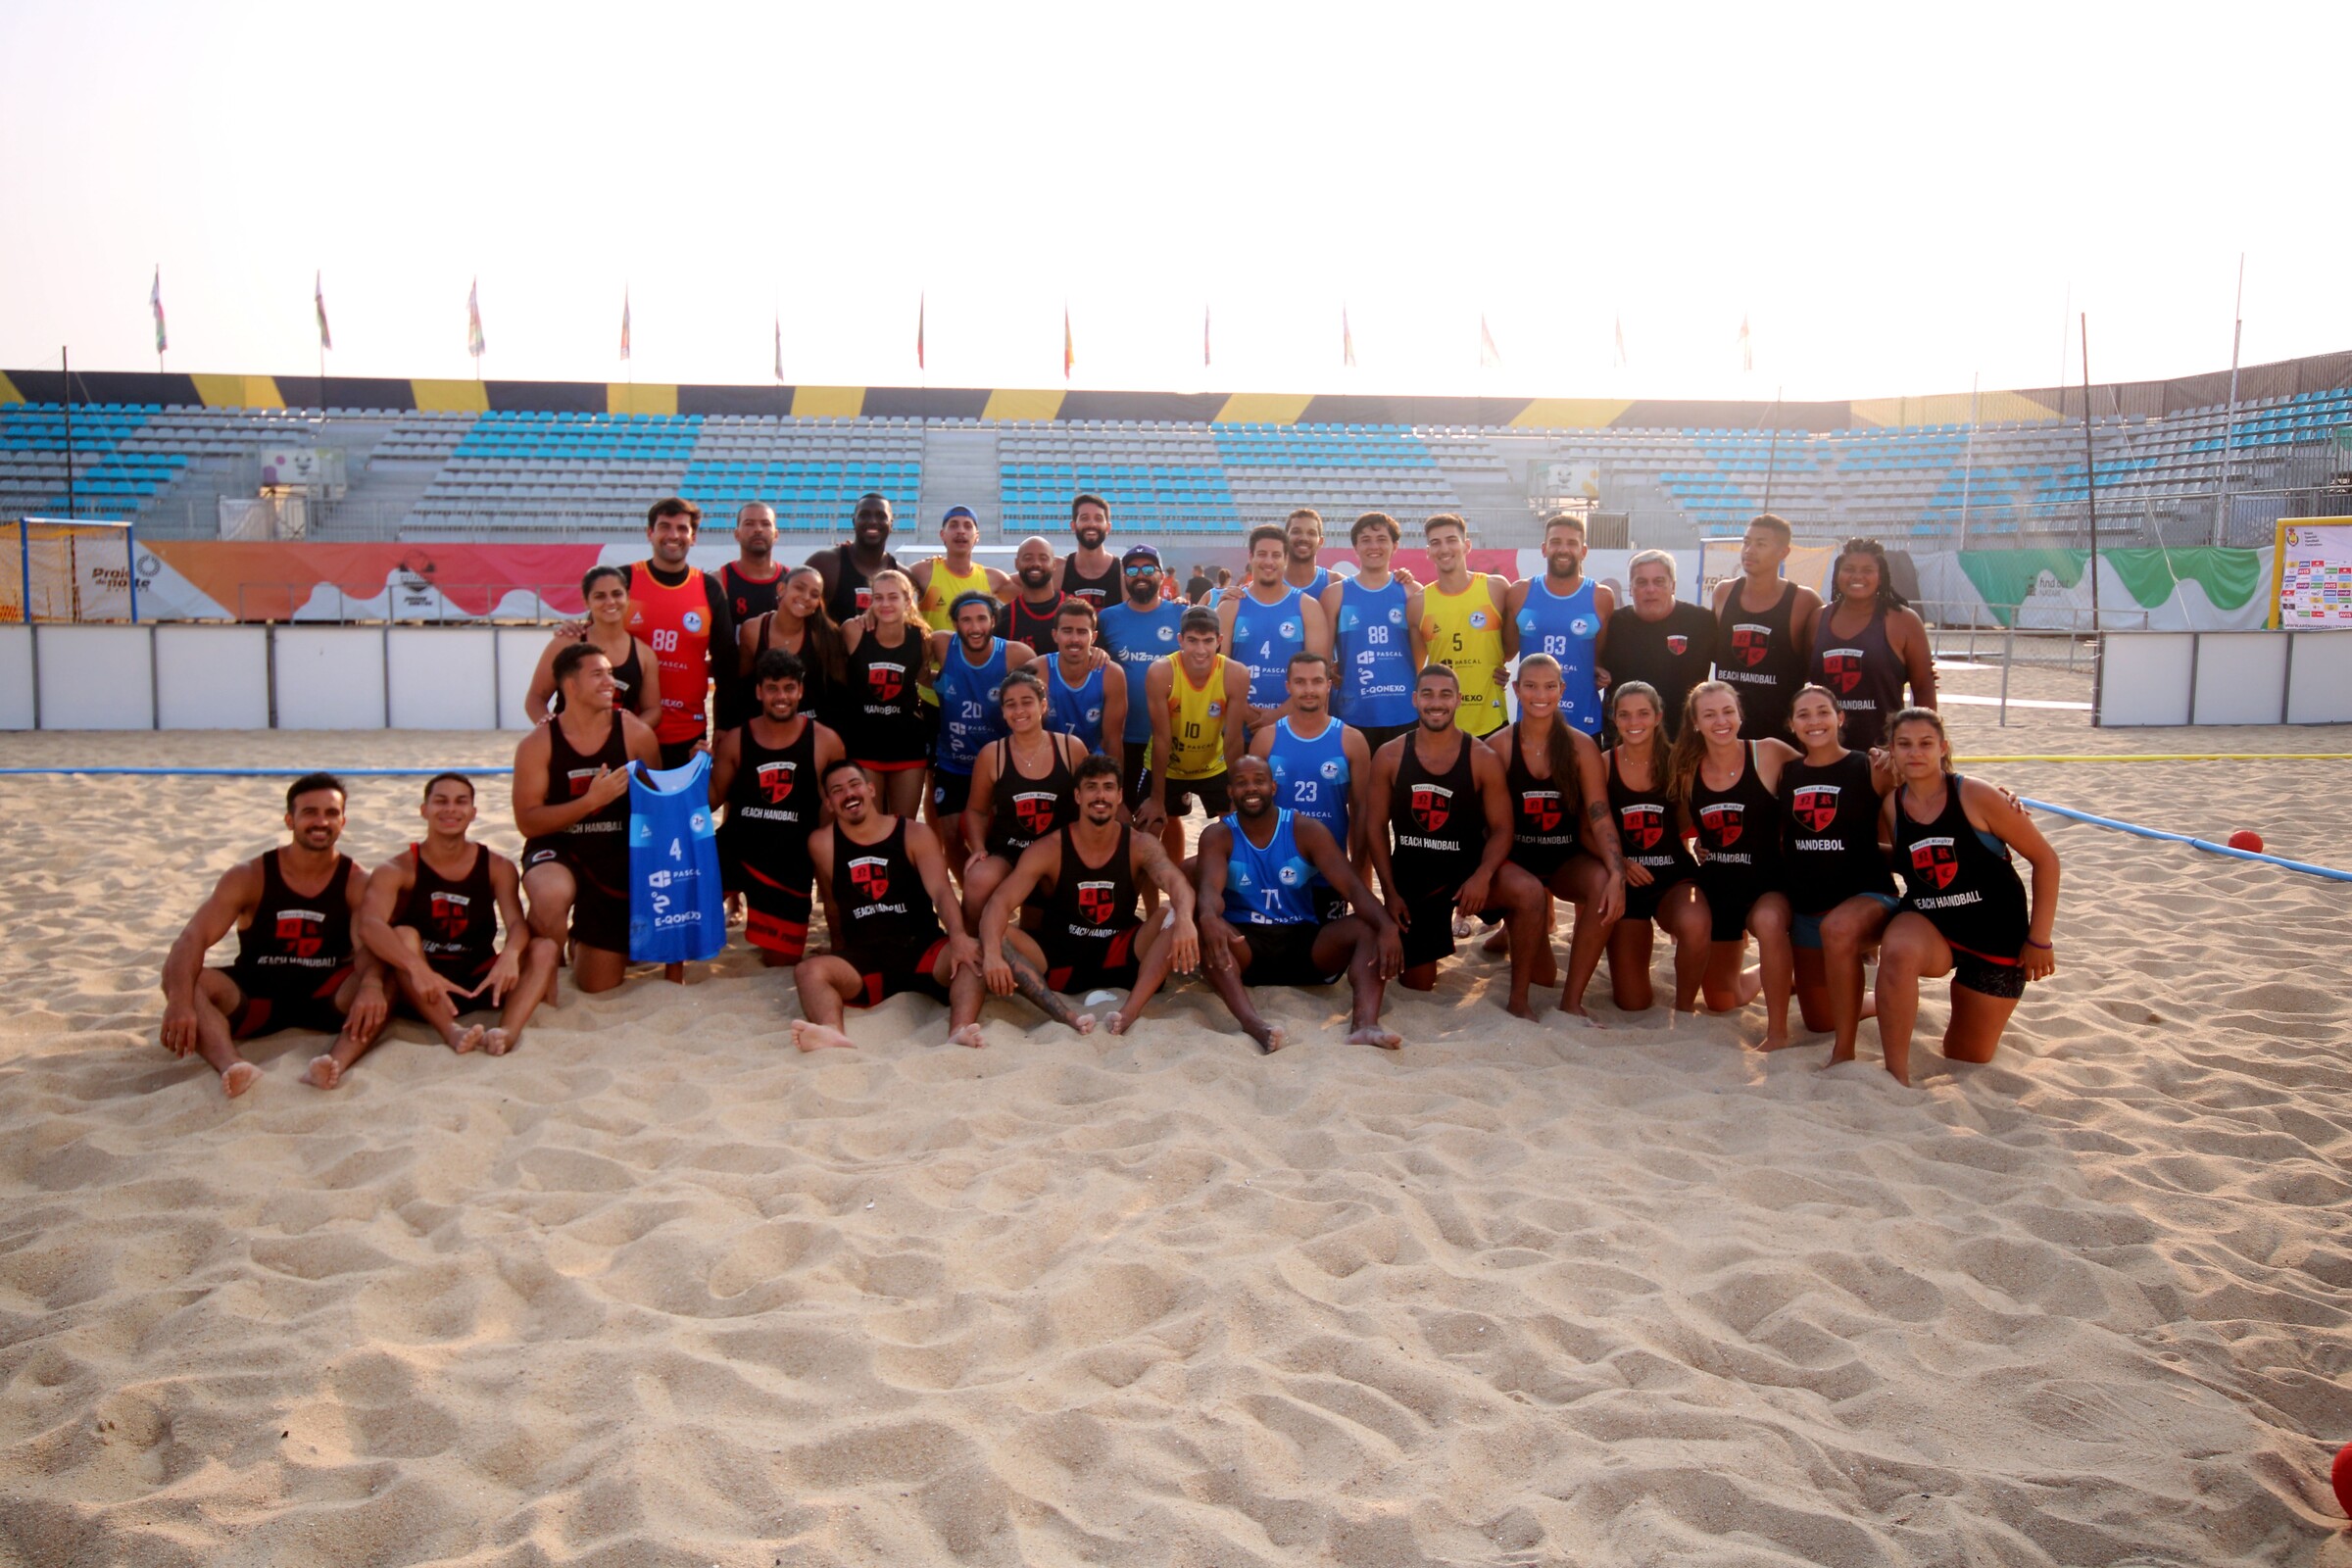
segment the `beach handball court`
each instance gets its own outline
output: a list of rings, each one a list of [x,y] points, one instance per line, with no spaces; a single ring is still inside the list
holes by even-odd
[[[460,1057],[404,1022],[329,1095],[299,1081],[317,1037],[258,1041],[264,1080],[240,1101],[156,1044],[164,952],[220,871],[278,841],[283,778],[11,777],[0,837],[0,1563],[253,1565],[1285,1564],[2352,1565],[2327,1466],[2351,1430],[2352,888],[2042,815],[2066,867],[2054,979],[2031,987],[1994,1064],[1955,1068],[1931,1051],[1948,1008],[1929,985],[1912,1090],[1888,1080],[1866,1023],[1859,1063],[1825,1073],[1826,1038],[1760,1055],[1761,1011],[1693,1021],[1618,1014],[1595,984],[1600,1032],[1505,1015],[1506,961],[1466,951],[1431,995],[1390,991],[1400,1054],[1344,1046],[1347,989],[1258,993],[1295,1044],[1261,1058],[1202,983],[1175,986],[1130,1036],[1080,1038],[1013,1000],[989,1003],[983,1052],[944,1047],[944,1009],[908,996],[852,1019],[856,1054],[792,1051],[793,988],[739,944],[678,987],[646,970],[620,992],[543,1012],[514,1055]],[[2278,856],[2352,867],[2344,761],[1986,764],[2018,794],[2216,840],[2251,828]],[[482,838],[511,855],[509,735],[12,735],[17,765],[479,766]],[[1950,706],[1961,755],[2352,752],[2347,729],[2095,730],[2080,710]],[[344,850],[377,864],[415,834],[417,779],[357,779]],[[2088,674],[2019,671],[2013,696],[2084,702]],[[1990,670],[1947,673],[1947,692],[1990,696]]]

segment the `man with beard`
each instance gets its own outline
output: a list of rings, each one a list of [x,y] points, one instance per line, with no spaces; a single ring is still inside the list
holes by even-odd
[[[1198,968],[1200,954],[1192,888],[1155,840],[1119,822],[1121,788],[1118,766],[1104,756],[1086,757],[1073,771],[1079,818],[1028,848],[982,909],[980,924],[983,974],[989,990],[1001,996],[1017,990],[1053,1018],[1086,1034],[1097,1022],[1092,1014],[1076,1013],[1061,997],[1112,987],[1128,987],[1127,996],[1105,1020],[1109,1034],[1123,1034],[1139,1018],[1171,969],[1188,974]],[[1146,925],[1138,910],[1140,885],[1152,884],[1168,899],[1168,916]],[[1031,900],[1042,907],[1044,920],[1035,938],[1013,927],[1014,915]]]
[[[1006,733],[1002,713],[1002,683],[1007,671],[1029,665],[1036,656],[1029,647],[994,635],[996,602],[986,594],[968,591],[951,606],[956,630],[929,634],[941,718],[933,760],[929,819],[951,865],[959,875],[974,847],[964,843],[963,814],[968,807],[973,771],[986,745]]]
[[[657,503],[648,512],[649,560],[621,568],[628,580],[630,602],[627,630],[653,648],[660,672],[662,714],[656,728],[662,767],[681,766],[704,742],[708,729],[706,703],[713,685],[722,690],[733,684],[737,637],[720,580],[692,566],[687,559],[699,530],[700,509],[694,503],[673,496]]]
[[[1051,544],[1041,536],[1030,536],[1016,548],[1005,628],[1006,639],[1026,646],[1034,653],[1044,654],[1054,652],[1053,626],[1065,593],[1055,585],[1055,569]]]
[[[1511,585],[1505,597],[1505,617],[1516,630],[1516,649],[1523,654],[1545,654],[1560,665],[1563,688],[1559,714],[1562,721],[1592,737],[1600,733],[1602,715],[1594,652],[1602,627],[1617,606],[1611,588],[1585,579],[1582,568],[1587,550],[1585,524],[1577,516],[1562,512],[1546,519],[1544,537],[1544,574]]]
[[[1323,538],[1323,524],[1319,512],[1302,506],[1290,514],[1285,524],[1286,560],[1283,580],[1309,598],[1318,600],[1331,581],[1332,573],[1317,561]]]
[[[1421,590],[1420,641],[1427,658],[1452,670],[1459,690],[1455,723],[1468,735],[1485,736],[1505,722],[1504,690],[1508,682],[1508,666],[1518,650],[1514,622],[1502,612],[1511,586],[1502,575],[1470,571],[1466,522],[1455,514],[1438,514],[1424,521],[1425,545],[1439,577]]]
[[[1266,760],[1277,784],[1277,806],[1322,823],[1363,875],[1363,833],[1371,756],[1363,736],[1332,716],[1328,709],[1332,686],[1329,662],[1320,655],[1302,650],[1292,657],[1288,671],[1288,700],[1286,715],[1253,736],[1250,754]],[[1317,910],[1328,919],[1346,912],[1328,884],[1316,882]]]
[[[1055,616],[1054,657],[1045,661],[1049,702],[1048,728],[1073,736],[1081,743],[1082,754],[1102,753],[1114,763],[1122,763],[1128,702],[1126,675],[1118,663],[1100,656],[1098,617],[1085,600],[1066,596]]]
[[[1718,623],[1715,641],[1716,678],[1732,686],[1739,697],[1744,738],[1787,739],[1790,704],[1804,681],[1823,602],[1813,589],[1784,580],[1782,572],[1791,548],[1791,526],[1776,514],[1762,514],[1748,524],[1740,549],[1741,574],[1717,585],[1712,606]]]
[[[1152,663],[1147,679],[1147,702],[1152,729],[1147,799],[1135,815],[1138,827],[1162,832],[1172,858],[1182,860],[1182,819],[1196,794],[1212,820],[1229,810],[1228,771],[1247,750],[1243,719],[1248,706],[1249,684],[1247,668],[1219,653],[1216,613],[1199,607],[1183,611],[1176,652]]]
[[[739,558],[719,568],[718,581],[732,623],[738,630],[776,609],[785,569],[773,557],[777,529],[774,509],[761,502],[749,502],[739,509],[734,528]],[[750,681],[736,678],[731,670],[716,686],[716,727],[721,730],[739,725],[755,709]]]
[[[1179,631],[1188,607],[1163,601],[1159,592],[1163,566],[1158,551],[1150,545],[1137,545],[1126,551],[1119,562],[1125,598],[1098,615],[1099,642],[1124,674],[1127,703],[1122,740],[1123,787],[1127,810],[1137,812],[1145,802],[1152,759],[1153,722],[1150,694],[1152,667],[1177,650]],[[1182,826],[1170,821],[1162,831],[1161,842],[1173,858],[1183,858]]]
[[[1209,824],[1201,839],[1199,864],[1201,954],[1214,989],[1264,1054],[1281,1050],[1287,1031],[1263,1021],[1246,987],[1326,985],[1347,972],[1354,995],[1348,1043],[1397,1050],[1403,1040],[1378,1024],[1387,981],[1398,973],[1402,960],[1397,927],[1359,880],[1338,842],[1321,823],[1278,807],[1273,776],[1264,760],[1251,756],[1234,764],[1230,783],[1234,811]],[[1335,920],[1321,919],[1310,889],[1319,877],[1360,912]]]
[[[935,630],[954,631],[952,606],[959,596],[973,591],[1001,597],[1009,581],[1005,573],[994,567],[975,564],[973,555],[978,533],[977,515],[968,506],[948,507],[940,524],[943,556],[917,561],[907,573],[917,592],[919,615]]]
[[[336,1034],[331,1054],[313,1059],[311,1081],[319,1082],[320,1064],[347,1051],[353,1059],[372,1042],[388,1014],[386,995],[375,956],[353,943],[353,924],[362,907],[367,878],[336,847],[345,824],[345,786],[330,774],[313,773],[287,788],[285,820],[292,842],[228,869],[174,942],[162,971],[166,1004],[160,1042],[177,1057],[196,1053],[219,1074],[224,1096],[235,1099],[258,1082],[261,1070],[241,1055],[234,1042],[291,1028]],[[205,967],[206,953],[233,929],[240,933],[236,958],[226,970]]]
[[[1676,598],[1677,574],[1673,555],[1661,550],[1644,550],[1632,558],[1628,569],[1631,605],[1616,609],[1607,618],[1594,654],[1607,688],[1606,710],[1614,712],[1616,689],[1635,680],[1652,686],[1662,707],[1661,730],[1669,743],[1675,737],[1690,690],[1706,678],[1715,654],[1716,618],[1704,608]]]
[[[816,551],[807,562],[824,580],[826,611],[837,623],[848,622],[865,611],[868,602],[871,578],[883,569],[901,569],[887,548],[892,531],[893,513],[889,501],[875,491],[859,497],[854,512],[852,541]]]
[[[720,733],[713,751],[708,797],[712,809],[726,806],[726,818],[717,835],[719,853],[729,871],[728,885],[742,892],[746,903],[746,936],[768,967],[796,965],[805,956],[814,872],[806,846],[820,817],[819,774],[846,754],[838,734],[798,710],[805,684],[805,665],[796,656],[774,648],[760,655],[752,673],[760,709],[744,726]]]
[[[1434,662],[1422,671],[1414,691],[1418,725],[1412,734],[1388,743],[1373,759],[1367,828],[1369,853],[1387,899],[1387,908],[1403,932],[1402,984],[1413,991],[1434,989],[1438,961],[1454,951],[1454,922],[1493,909],[1500,915],[1510,932],[1512,984],[1508,1009],[1520,1017],[1536,1017],[1528,997],[1547,936],[1544,887],[1507,858],[1512,842],[1513,810],[1500,760],[1487,744],[1455,727],[1461,688],[1452,669]]]
[[[1221,647],[1248,669],[1250,680],[1248,727],[1253,731],[1273,722],[1286,701],[1290,656],[1302,650],[1328,656],[1331,648],[1329,628],[1320,601],[1286,580],[1288,546],[1285,531],[1263,524],[1249,534],[1250,582],[1243,591],[1225,596],[1218,608]]]
[[[1057,564],[1060,591],[1087,601],[1100,613],[1121,599],[1118,564],[1104,548],[1109,528],[1109,508],[1107,502],[1096,494],[1081,494],[1072,501],[1071,529],[1079,547]]]
[[[841,1029],[844,1004],[867,1008],[900,992],[916,991],[950,1005],[949,1043],[977,1048],[986,1044],[976,1020],[985,995],[977,945],[966,933],[939,842],[924,824],[876,811],[871,786],[858,765],[840,759],[823,769],[820,791],[835,819],[809,837],[808,848],[817,886],[824,897],[833,952],[804,958],[793,973],[804,1018],[791,1023],[794,1042],[803,1052],[855,1045]]]

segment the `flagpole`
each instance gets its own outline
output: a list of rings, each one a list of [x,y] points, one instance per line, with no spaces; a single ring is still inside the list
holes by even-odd
[[[1777,445],[1782,389],[1776,386],[1776,394],[1769,416],[1773,422],[1768,447],[1768,465],[1763,509],[1767,513],[1772,512],[1772,494],[1777,466]]]
[[[61,346],[62,396],[65,441],[67,511],[69,518],[76,516],[73,431],[73,397],[69,347]],[[29,621],[31,617],[30,578],[24,584],[25,596],[25,618]]]
[[[1966,549],[1973,479],[1973,444],[1980,416],[1979,383],[1982,371],[1972,372],[1971,415],[1967,439],[1964,451],[1964,469],[1961,523],[1959,539],[1960,548]]]
[[[2234,453],[2234,430],[2238,409],[2238,379],[2240,348],[2242,341],[2242,298],[2244,255],[2241,251],[2233,318],[2232,355],[2229,395],[2229,405],[2220,480],[2220,496],[2212,542],[2217,548],[2224,544],[2229,520]]]
[[[2083,313],[2081,318],[2082,386],[2084,402],[2083,420],[2086,471],[2086,500],[2089,540],[2089,567],[2093,638],[2097,640],[2101,624],[2099,604],[2098,564],[2098,523],[2095,495],[2095,453],[2092,430],[2091,386],[2087,361],[2087,316]]]

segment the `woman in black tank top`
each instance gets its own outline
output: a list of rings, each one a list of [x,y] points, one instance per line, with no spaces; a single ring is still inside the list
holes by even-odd
[[[806,564],[788,573],[779,589],[776,609],[745,623],[739,663],[746,717],[760,710],[753,672],[760,655],[773,648],[793,654],[804,662],[803,693],[797,711],[837,728],[833,715],[839,713],[846,673],[843,631],[824,610],[822,576]]]
[[[1989,1062],[2027,982],[2055,972],[2054,926],[2061,869],[2055,852],[2017,804],[1990,785],[1950,772],[1949,746],[1938,714],[1912,708],[1894,715],[1888,742],[1901,785],[1886,802],[1885,818],[1907,888],[1902,907],[1885,929],[1874,994],[1886,1070],[1908,1085],[1911,1037],[1916,1026],[1920,981],[1951,974],[1951,1015],[1940,1047],[1947,1059],[1976,1063]],[[2028,859],[2034,873],[2031,902],[2013,864],[2012,851]]]
[[[1592,742],[1560,716],[1566,685],[1559,662],[1547,654],[1532,653],[1522,659],[1512,681],[1521,716],[1489,740],[1503,756],[1505,784],[1513,813],[1513,838],[1508,860],[1540,882],[1547,894],[1574,904],[1576,911],[1560,1009],[1586,1017],[1583,998],[1623,910],[1609,914],[1606,896],[1611,890],[1610,848],[1588,819],[1584,760],[1596,750]],[[1548,985],[1558,976],[1551,957],[1547,902],[1543,944],[1533,983]],[[1489,940],[1487,952],[1506,951],[1507,932]]]
[[[650,647],[627,631],[629,597],[627,579],[616,565],[599,565],[588,570],[581,587],[587,608],[584,639],[606,654],[614,673],[616,706],[636,713],[650,725],[660,718],[659,671]],[[583,638],[567,626],[560,628],[543,651],[526,691],[525,713],[532,722],[563,712],[563,702],[553,671],[558,653]]]
[[[931,741],[918,689],[931,679],[929,627],[914,617],[915,597],[910,581],[895,570],[878,573],[870,588],[870,627],[863,618],[846,627],[845,690],[837,729],[852,760],[868,773],[885,813],[913,818],[921,808]]]
[[[1685,839],[1688,825],[1669,793],[1667,749],[1662,736],[1663,711],[1658,692],[1645,682],[1628,681],[1615,688],[1610,714],[1617,744],[1604,759],[1609,803],[1627,866],[1626,913],[1610,934],[1608,949],[1613,1000],[1622,1010],[1642,1012],[1655,1004],[1650,977],[1654,928],[1664,929],[1675,944],[1675,1011],[1694,1011],[1712,946],[1712,918]]]
[[[1777,1050],[1788,1043],[1787,1015],[1791,984],[1788,901],[1780,889],[1783,819],[1775,790],[1781,770],[1797,753],[1778,740],[1742,741],[1740,698],[1728,684],[1712,680],[1692,689],[1670,760],[1670,794],[1692,825],[1699,854],[1697,879],[1709,906],[1713,944],[1701,990],[1710,1010],[1735,1010],[1762,993],[1768,1013],[1763,1049]],[[1745,942],[1752,934],[1757,940],[1759,965],[1752,977],[1743,972]]]
[[[1027,847],[1077,819],[1073,767],[1087,754],[1075,737],[1044,729],[1047,703],[1042,682],[1030,668],[1008,671],[1000,687],[1001,711],[1009,734],[983,749],[966,809],[965,842],[984,846],[972,853],[961,872],[967,927],[978,930],[980,912]]]
[[[1932,710],[1936,696],[1925,624],[1889,583],[1884,550],[1874,540],[1854,539],[1845,544],[1833,572],[1838,598],[1817,619],[1807,679],[1829,691],[1844,716],[1843,744],[1859,751],[1883,745],[1887,719],[1902,707],[1905,681],[1913,683],[1915,703]]]
[[[1801,688],[1791,708],[1791,727],[1805,753],[1783,769],[1777,789],[1787,819],[1785,884],[1791,904],[1794,987],[1807,1029],[1835,1035],[1833,1061],[1850,1058],[1862,1014],[1864,955],[1876,944],[1897,902],[1881,844],[1883,796],[1893,777],[1874,773],[1869,755],[1840,744],[1842,715],[1833,693],[1815,684]]]

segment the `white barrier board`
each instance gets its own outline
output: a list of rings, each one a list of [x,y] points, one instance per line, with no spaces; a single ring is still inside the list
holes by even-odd
[[[256,730],[270,727],[268,628],[255,626],[161,625],[154,627],[158,728],[193,730]]]
[[[384,629],[379,627],[318,627],[279,625],[274,632],[277,728],[293,730],[363,730],[386,728]]]
[[[32,633],[28,625],[0,625],[0,730],[29,730],[35,726]]]
[[[2108,633],[2104,640],[2098,702],[2099,722],[2106,727],[2185,725],[2189,720],[2194,633]]]
[[[2288,654],[2287,639],[2274,632],[2232,632],[2198,634],[2193,722],[2197,724],[2278,724],[2284,707]]]
[[[498,696],[494,671],[496,632],[490,628],[393,627],[387,636],[389,726],[396,729],[488,730],[498,728]]]
[[[2292,634],[2293,646],[2286,715],[2288,723],[2352,723],[2352,631],[2305,631]]]
[[[38,641],[40,709],[43,729],[110,730],[154,728],[154,678],[149,627],[54,623],[34,627]]]

